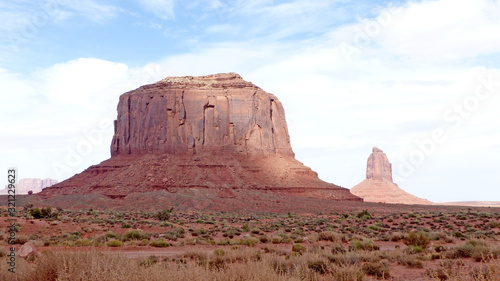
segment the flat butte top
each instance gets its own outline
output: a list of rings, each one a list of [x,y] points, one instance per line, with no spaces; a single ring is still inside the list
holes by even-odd
[[[195,89],[206,90],[237,89],[262,90],[262,89],[250,82],[246,81],[237,73],[232,72],[230,73],[224,73],[201,76],[188,76],[168,77],[154,84],[143,86],[131,92],[143,92],[140,90],[147,90],[153,87],[160,87],[166,89]]]

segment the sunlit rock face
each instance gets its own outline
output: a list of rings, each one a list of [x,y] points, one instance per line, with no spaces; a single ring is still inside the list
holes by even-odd
[[[139,154],[152,153],[193,154],[205,151],[228,151],[254,155],[265,154],[277,154],[293,156],[283,107],[279,100],[273,95],[267,93],[252,83],[244,81],[238,74],[230,73],[196,77],[170,77],[152,85],[148,85],[122,95],[119,102],[115,133],[111,149],[112,155],[125,154]]]
[[[372,153],[367,159],[366,179],[354,187],[350,189],[351,193],[359,197],[363,198],[365,202],[373,202],[403,204],[433,204],[430,201],[416,197],[406,192],[393,182],[392,175],[392,166],[384,152],[380,149],[373,146]]]

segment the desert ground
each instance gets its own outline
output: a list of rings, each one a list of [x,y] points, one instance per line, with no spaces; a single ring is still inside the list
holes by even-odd
[[[89,210],[66,210],[60,207],[26,205],[17,212],[17,231],[15,241],[17,249],[29,241],[36,247],[36,251],[25,258],[16,257],[16,273],[9,272],[7,263],[9,213],[5,207],[1,207],[0,236],[0,280],[378,280],[500,280],[500,209],[450,206],[423,206],[358,203],[342,212],[342,202],[338,202],[336,211],[320,213],[268,212],[229,212],[177,210],[172,208],[151,212]]]

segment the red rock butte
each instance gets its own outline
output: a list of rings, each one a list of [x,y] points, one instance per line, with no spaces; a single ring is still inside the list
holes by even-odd
[[[384,152],[376,147],[373,146],[372,153],[368,158],[367,162],[366,179],[351,189],[351,193],[364,199],[365,202],[387,203],[402,204],[434,204],[426,199],[421,199],[406,192],[393,182],[392,175],[392,166]]]
[[[224,204],[224,198],[235,198],[245,205],[248,195],[265,201],[266,194],[336,200],[363,201],[346,189],[319,179],[316,173],[295,159],[291,146],[283,106],[275,96],[244,80],[238,74],[229,73],[195,77],[168,77],[154,84],[143,86],[120,96],[115,131],[111,146],[111,158],[43,191],[41,195],[44,199],[77,194],[99,194],[112,199],[132,198],[131,194],[164,190],[168,195],[162,204],[171,204],[175,200],[190,197],[189,205],[196,209],[215,204]]]

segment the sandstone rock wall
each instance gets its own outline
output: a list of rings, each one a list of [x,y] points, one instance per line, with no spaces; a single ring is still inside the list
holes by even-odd
[[[195,77],[180,77],[168,78],[156,84],[148,85],[122,95],[118,107],[118,117],[115,123],[115,132],[111,148],[112,155],[125,154],[165,153],[180,154],[194,154],[201,151],[214,150],[230,151],[246,154],[265,154],[274,153],[293,156],[283,106],[275,96],[267,93],[251,83],[246,81],[234,73]]]

